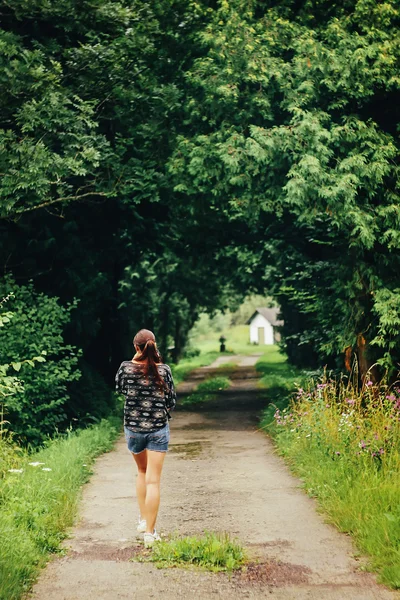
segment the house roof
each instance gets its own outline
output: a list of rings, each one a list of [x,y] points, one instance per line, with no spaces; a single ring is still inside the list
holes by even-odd
[[[274,307],[270,308],[264,307],[259,307],[247,321],[246,324],[250,324],[257,314],[261,314],[265,319],[269,321],[272,326],[279,326],[283,325],[283,321],[278,319],[277,317],[280,311],[280,307]]]

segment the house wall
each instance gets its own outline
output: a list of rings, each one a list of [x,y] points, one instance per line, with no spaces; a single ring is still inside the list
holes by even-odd
[[[263,327],[264,329],[264,339],[266,345],[270,345],[274,344],[274,339],[273,326],[262,315],[258,313],[250,323],[250,343],[259,343],[258,336],[258,328]]]

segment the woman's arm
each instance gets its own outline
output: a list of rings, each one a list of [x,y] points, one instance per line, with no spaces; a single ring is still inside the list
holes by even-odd
[[[165,398],[166,406],[168,410],[173,410],[176,405],[176,393],[171,371],[169,366],[167,364],[165,380],[167,385],[167,389],[165,394]]]
[[[116,374],[115,379],[115,388],[117,393],[122,393],[122,380],[123,370],[121,369],[122,365],[123,364],[121,364]]]

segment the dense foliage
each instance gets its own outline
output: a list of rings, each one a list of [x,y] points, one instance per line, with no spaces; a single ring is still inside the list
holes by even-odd
[[[328,363],[342,368],[356,350],[362,374],[375,360],[395,371],[400,357],[399,282],[400,209],[398,196],[399,116],[399,10],[397,1],[295,2],[160,0],[150,2],[134,1],[16,0],[12,3],[1,2],[0,69],[0,254],[3,272],[12,274],[20,287],[33,280],[26,311],[34,310],[35,293],[56,299],[63,332],[55,325],[55,337],[62,335],[64,345],[81,349],[80,381],[47,400],[65,408],[67,415],[103,415],[111,402],[103,383],[110,384],[120,361],[130,355],[132,334],[143,325],[155,330],[164,352],[174,346],[174,359],[182,353],[189,331],[200,313],[235,305],[246,293],[269,293],[280,302],[285,323],[282,342],[292,362],[303,367]],[[60,370],[70,382],[79,367],[65,373],[60,353]],[[100,406],[83,398],[92,398],[102,388]]]
[[[69,399],[68,387],[70,383],[81,376],[77,366],[78,359],[76,349],[65,343],[62,335],[64,326],[68,321],[72,306],[66,307],[60,306],[56,298],[35,292],[32,284],[25,286],[17,286],[11,281],[7,281],[0,288],[0,297],[6,295],[10,288],[15,289],[15,297],[13,305],[13,315],[10,323],[5,324],[1,335],[0,364],[8,364],[13,360],[11,366],[14,372],[23,382],[23,387],[5,395],[3,400],[9,428],[23,442],[41,443],[47,436],[54,433],[55,427],[68,425],[65,407]]]
[[[282,3],[268,9],[245,10],[245,4],[221,2],[217,18],[198,36],[204,52],[187,73],[189,127],[180,137],[170,168],[176,179],[176,189],[190,197],[196,194],[209,199],[232,219],[245,220],[252,225],[251,243],[236,249],[241,256],[247,250],[253,256],[246,263],[253,267],[247,278],[249,285],[256,278],[272,291],[283,306],[285,345],[291,359],[302,366],[337,358],[341,367],[345,347],[356,347],[363,372],[377,358],[387,366],[397,366],[399,357],[399,322],[396,309],[398,298],[399,195],[398,182],[399,62],[400,54],[398,42],[399,9],[395,1],[382,4],[360,1],[333,10],[327,3],[317,3],[322,12],[314,11],[312,3],[303,5]]]

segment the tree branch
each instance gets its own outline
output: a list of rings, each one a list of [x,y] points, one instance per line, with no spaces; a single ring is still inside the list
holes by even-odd
[[[80,200],[86,197],[93,196],[110,197],[110,193],[94,192],[88,192],[83,194],[72,196],[67,196],[54,199],[34,206],[19,210],[13,213],[17,215],[22,214],[43,208],[58,203],[69,201],[73,201]],[[0,217],[1,218],[8,218],[13,215],[6,216]]]

